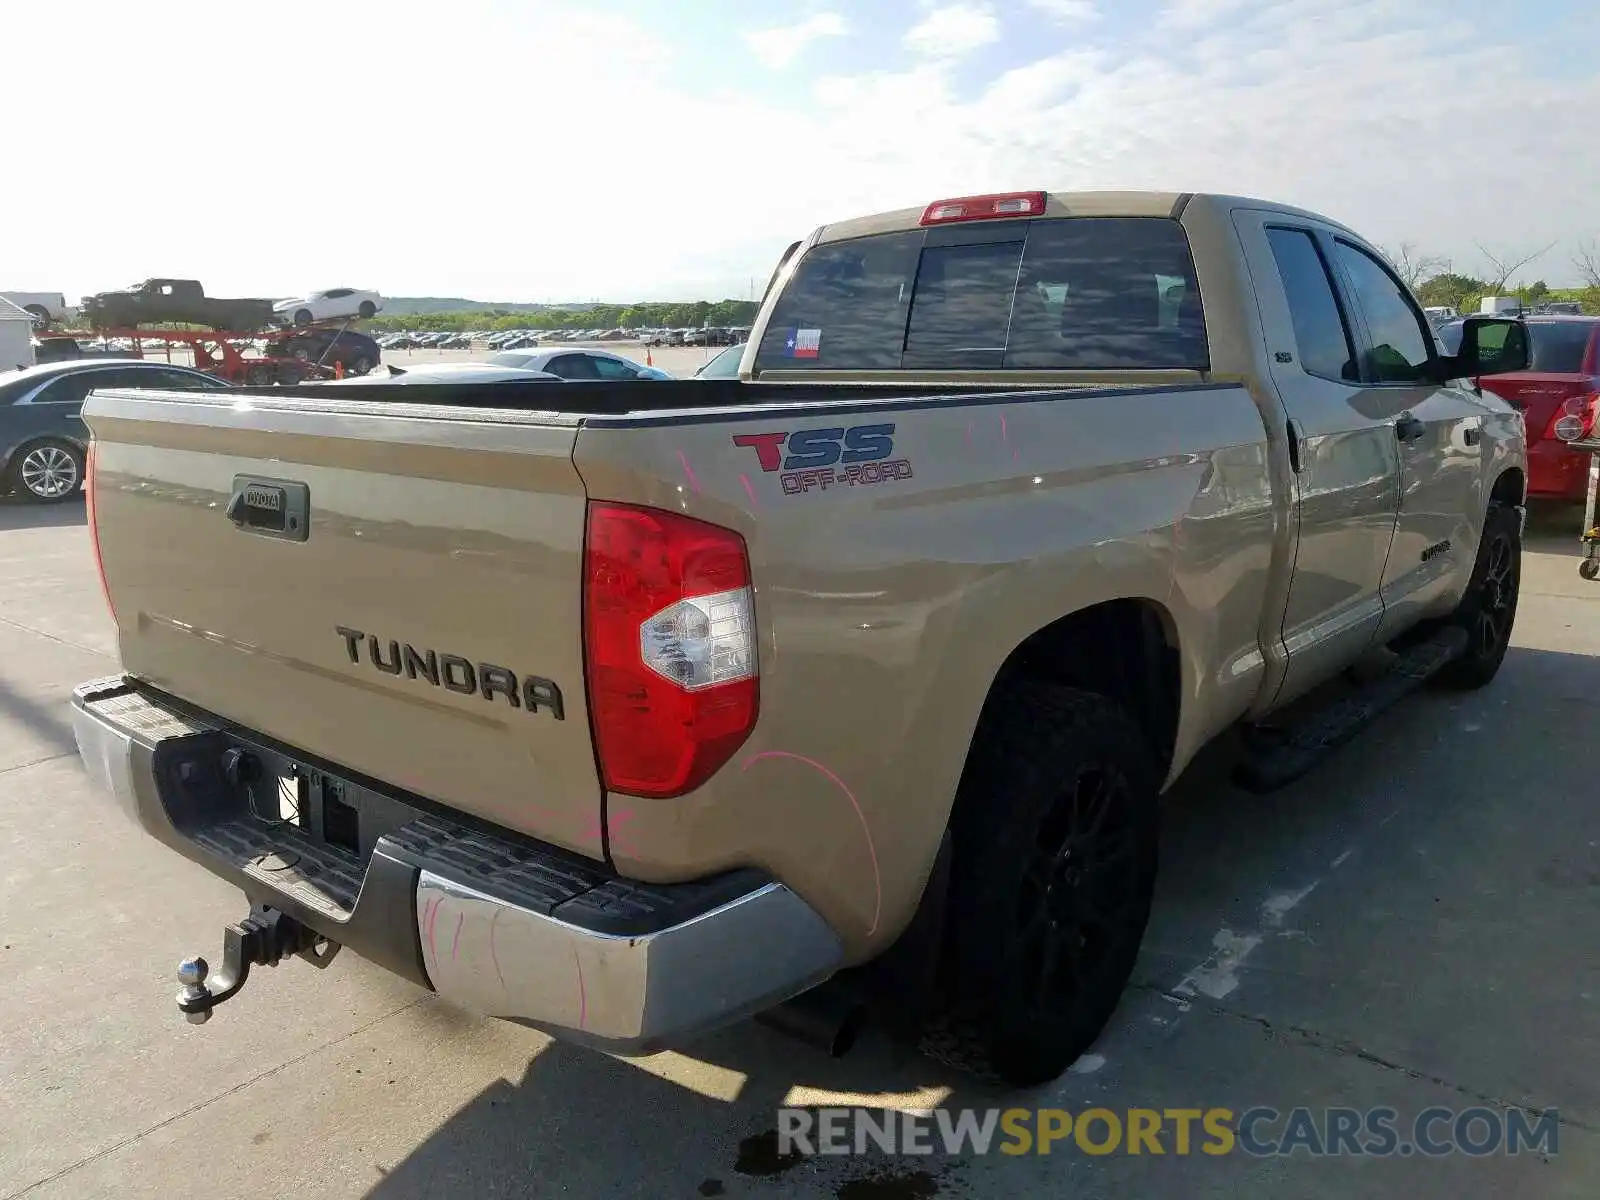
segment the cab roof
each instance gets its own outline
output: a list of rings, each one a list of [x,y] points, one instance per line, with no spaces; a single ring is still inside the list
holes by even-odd
[[[1193,206],[1206,206],[1220,213],[1239,208],[1263,209],[1347,229],[1343,224],[1321,214],[1279,203],[1247,197],[1222,194],[1161,191],[1106,191],[1046,192],[1044,209],[1036,217],[1022,216],[1008,219],[1032,219],[1083,216],[1110,217],[1179,217]],[[817,231],[816,242],[826,243],[876,234],[918,229],[930,204],[899,209],[824,225]]]

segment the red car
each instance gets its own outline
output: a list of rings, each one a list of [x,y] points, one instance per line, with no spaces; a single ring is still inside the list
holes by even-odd
[[[1600,398],[1600,316],[1525,316],[1530,342],[1530,369],[1524,372],[1504,374],[1483,381],[1483,386],[1522,410],[1527,433],[1530,499],[1582,501],[1586,495],[1589,455],[1570,449],[1555,428],[1564,417],[1580,417],[1568,427],[1575,431],[1586,428],[1592,416],[1591,405]],[[1459,345],[1460,323],[1438,330],[1450,353]]]

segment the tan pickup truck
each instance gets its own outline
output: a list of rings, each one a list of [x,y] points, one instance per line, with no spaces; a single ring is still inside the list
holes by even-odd
[[[949,1062],[1020,1086],[1056,1076],[1099,1035],[1126,987],[1152,903],[1160,795],[1208,740],[1241,730],[1240,780],[1257,789],[1282,784],[1422,680],[1476,688],[1501,666],[1517,605],[1525,472],[1519,414],[1470,380],[1525,365],[1526,333],[1516,320],[1473,319],[1448,357],[1415,300],[1367,241],[1322,216],[1253,200],[1209,195],[1020,193],[955,199],[819,228],[776,271],[736,380],[320,386],[246,392],[101,391],[90,396],[92,533],[125,673],[78,688],[72,717],[87,770],[147,833],[244,890],[250,915],[226,929],[222,964],[182,963],[179,1009],[202,1022],[259,966],[297,955],[322,966],[341,945],[456,1003],[619,1054],[643,1053],[752,1014],[840,1051],[872,1010]]]

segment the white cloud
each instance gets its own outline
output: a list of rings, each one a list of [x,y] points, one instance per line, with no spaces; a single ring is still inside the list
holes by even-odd
[[[904,43],[912,51],[930,58],[951,59],[998,40],[1000,32],[998,19],[986,4],[953,4],[930,9],[924,19],[905,34]]]
[[[195,276],[219,295],[283,295],[333,279],[405,295],[467,295],[485,299],[666,298],[759,290],[784,246],[823,222],[968,193],[1033,188],[1151,187],[1243,193],[1302,205],[1348,223],[1383,246],[1406,241],[1476,271],[1478,241],[1494,250],[1562,243],[1536,266],[1553,287],[1568,282],[1571,244],[1600,234],[1600,165],[1586,113],[1600,112],[1600,68],[1575,58],[1557,68],[1517,44],[1518,24],[1468,26],[1456,0],[1290,0],[1183,31],[1153,22],[1134,42],[1073,36],[1070,52],[1019,54],[1016,68],[974,85],[970,64],[924,54],[902,69],[815,77],[804,96],[752,60],[723,87],[684,78],[671,46],[703,42],[703,29],[563,15],[562,0],[518,0],[452,0],[462,20],[428,23],[433,0],[354,0],[334,8],[312,44],[294,38],[295,22],[261,25],[244,9],[191,5],[207,22],[150,25],[118,0],[85,0],[100,36],[75,48],[75,78],[88,82],[62,92],[46,55],[9,62],[7,84],[16,95],[51,95],[62,127],[95,128],[138,68],[150,106],[178,109],[195,95],[320,97],[330,77],[380,115],[362,149],[296,177],[294,211],[356,212],[351,237],[283,239],[284,189],[246,174],[185,176],[141,143],[104,138],[87,157],[77,145],[35,138],[28,166],[53,182],[46,209],[53,228],[101,228],[108,195],[140,238],[8,239],[3,285],[80,294],[155,274]],[[238,143],[236,114],[210,108],[191,117],[190,134],[223,147]],[[36,196],[0,189],[0,232],[37,220]],[[45,38],[49,18],[25,6],[0,22],[17,39]],[[745,151],[761,186],[729,184],[725,148]],[[204,52],[210,40],[249,41],[258,53],[224,61]],[[552,120],[582,97],[583,121]],[[712,142],[679,136],[681,130],[715,130]]]
[[[1099,13],[1094,0],[1027,0],[1033,8],[1061,23],[1081,23],[1098,19]]]
[[[1174,27],[1184,29],[1200,29],[1217,22],[1230,19],[1260,0],[1172,0],[1161,13],[1161,22]]]
[[[781,69],[789,65],[809,46],[820,39],[841,36],[847,33],[848,27],[843,17],[834,12],[822,12],[794,24],[744,33],[743,39],[757,60],[769,68]]]

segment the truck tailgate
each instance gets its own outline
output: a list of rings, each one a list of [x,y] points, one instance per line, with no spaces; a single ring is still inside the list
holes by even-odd
[[[107,391],[91,394],[83,413],[93,434],[92,519],[107,595],[116,615],[124,670],[153,687],[307,755],[580,853],[600,857],[600,793],[583,689],[581,582],[586,495],[571,458],[578,422],[558,414],[209,393]]]

